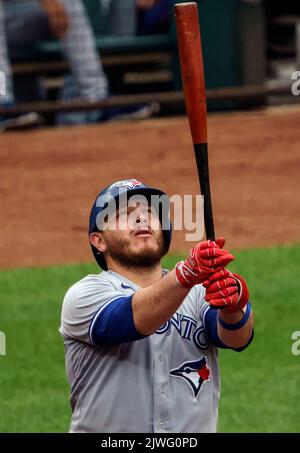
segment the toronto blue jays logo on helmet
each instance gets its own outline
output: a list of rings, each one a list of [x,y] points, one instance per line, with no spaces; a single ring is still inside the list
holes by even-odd
[[[113,188],[118,188],[125,187],[128,189],[132,189],[138,186],[141,186],[142,184],[143,183],[135,179],[131,179],[129,180],[124,180],[118,181],[111,186],[110,189]]]
[[[204,382],[210,381],[210,370],[207,364],[207,359],[204,355],[201,359],[195,361],[185,362],[179,367],[170,371],[171,375],[185,380],[193,391],[196,398]]]

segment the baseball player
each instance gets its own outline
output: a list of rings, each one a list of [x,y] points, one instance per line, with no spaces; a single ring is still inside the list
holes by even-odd
[[[90,214],[89,239],[96,261],[103,270],[100,274],[88,275],[70,288],[64,298],[60,331],[64,339],[66,367],[71,393],[72,418],[69,432],[124,433],[195,433],[216,431],[220,390],[220,380],[218,362],[218,347],[241,351],[247,347],[253,336],[253,316],[247,286],[242,277],[228,271],[226,267],[235,257],[223,248],[225,240],[203,241],[193,247],[186,260],[179,262],[171,272],[161,268],[161,259],[168,251],[171,240],[171,225],[167,210],[152,207],[152,196],[164,196],[163,192],[132,179],[117,182],[104,189],[96,198]],[[132,195],[140,195],[144,201],[131,206]],[[109,206],[114,206],[116,217],[110,215]]]

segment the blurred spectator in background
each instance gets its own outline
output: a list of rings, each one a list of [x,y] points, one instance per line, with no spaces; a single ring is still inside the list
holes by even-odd
[[[92,0],[100,3],[100,8],[103,18],[106,23],[103,27],[101,34],[106,34],[118,36],[134,36],[136,32],[136,0]]]
[[[102,14],[106,23],[105,28],[100,34],[108,34],[122,36],[146,35],[150,34],[165,33],[169,32],[170,23],[170,19],[173,7],[177,0],[89,0],[92,1],[98,1],[100,5]]]
[[[177,0],[136,0],[136,4],[138,12],[138,21],[137,34],[142,35],[154,34],[161,33],[168,33],[170,26],[170,19],[173,7]]]
[[[161,33],[166,33],[169,31],[171,14],[173,6],[178,0],[94,0],[100,3],[102,15],[106,24],[101,34],[109,34],[117,36],[124,36],[145,35]]]
[[[78,99],[89,101],[95,101],[105,99],[109,94],[108,82],[96,49],[94,34],[82,0],[0,0],[0,69],[6,74],[7,95],[0,98],[0,104],[13,105],[15,100],[12,75],[8,53],[12,50],[29,47],[36,42],[55,38],[59,39],[62,50],[70,66],[70,75],[66,78],[64,87],[59,98],[65,100]],[[134,0],[99,0],[110,9],[113,15],[111,25],[114,33],[125,34],[133,34],[135,29],[135,23]],[[101,112],[86,112],[62,113],[57,115],[57,124],[79,124],[99,121],[104,118]],[[123,116],[141,118],[150,116],[152,112],[152,105],[144,105],[118,112],[111,112],[115,117],[119,114]],[[32,120],[37,117],[31,114],[31,118],[27,115],[22,115],[22,119],[26,122],[26,118]],[[123,16],[127,7],[127,15]]]

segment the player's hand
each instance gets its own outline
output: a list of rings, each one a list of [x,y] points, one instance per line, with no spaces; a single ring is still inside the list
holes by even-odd
[[[176,280],[179,285],[186,288],[190,288],[197,284],[202,283],[212,274],[224,268],[230,262],[234,260],[234,256],[227,251],[222,249],[226,241],[222,238],[215,241],[210,240],[198,243],[197,245],[193,247],[187,259],[176,264],[175,271]]]
[[[232,273],[226,269],[221,270],[216,272],[209,277],[203,284],[206,289],[206,293],[205,300],[209,303],[212,308],[221,309],[226,312],[231,313],[244,308],[249,300],[249,292],[245,281],[240,275]]]
[[[68,30],[69,24],[69,20],[68,15],[64,6],[59,0],[41,0],[42,5],[48,16],[49,23],[51,30],[53,34],[56,38],[62,38]]]

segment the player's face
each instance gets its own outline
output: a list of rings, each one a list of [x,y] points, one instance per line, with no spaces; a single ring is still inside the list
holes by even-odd
[[[141,204],[137,207],[131,207],[125,206],[120,208],[117,213],[115,228],[107,230],[102,233],[107,249],[107,255],[109,258],[127,266],[142,266],[150,267],[158,263],[165,253],[164,248],[164,242],[160,222],[156,212],[145,203]]]

